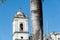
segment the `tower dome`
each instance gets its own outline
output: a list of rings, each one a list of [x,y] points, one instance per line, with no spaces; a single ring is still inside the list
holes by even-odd
[[[27,18],[23,12],[22,12],[20,8],[19,11],[16,13],[15,18],[22,18],[20,17],[24,18]]]

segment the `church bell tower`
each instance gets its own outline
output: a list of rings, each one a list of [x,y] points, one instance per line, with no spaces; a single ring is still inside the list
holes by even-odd
[[[29,39],[28,28],[28,19],[21,10],[19,10],[14,17],[13,21],[12,25],[13,23],[13,40],[28,40]]]

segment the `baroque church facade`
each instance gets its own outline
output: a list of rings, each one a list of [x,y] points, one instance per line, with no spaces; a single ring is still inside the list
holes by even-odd
[[[13,23],[13,40],[29,40],[29,36],[28,29],[28,17],[26,17],[22,11],[18,11],[14,17],[13,21],[12,25]]]

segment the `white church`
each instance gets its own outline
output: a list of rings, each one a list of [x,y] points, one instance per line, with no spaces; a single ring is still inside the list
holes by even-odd
[[[29,36],[28,27],[28,17],[26,17],[22,11],[18,11],[14,17],[13,21],[12,25],[13,23],[13,40],[29,40]]]

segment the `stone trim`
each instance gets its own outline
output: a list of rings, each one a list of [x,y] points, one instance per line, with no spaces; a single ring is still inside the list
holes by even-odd
[[[14,34],[12,35],[13,37],[15,33],[28,33],[30,32],[14,32]]]

